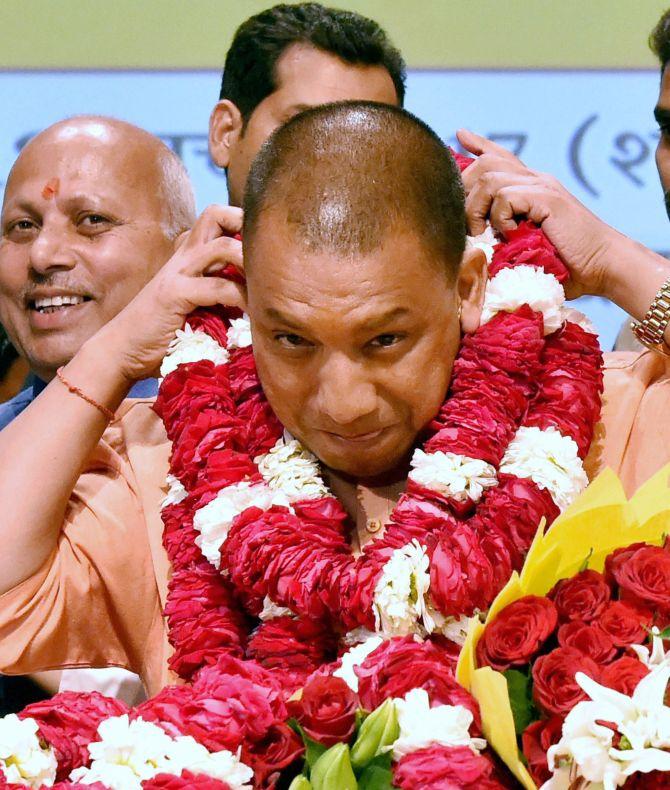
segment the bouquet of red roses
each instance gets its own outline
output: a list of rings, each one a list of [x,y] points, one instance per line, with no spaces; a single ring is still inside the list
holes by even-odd
[[[670,639],[670,546],[666,535],[668,526],[666,470],[643,489],[630,508],[617,507],[616,495],[608,508],[600,502],[601,518],[592,518],[588,531],[575,543],[574,539],[587,522],[588,508],[577,514],[568,513],[534,546],[520,579],[513,579],[497,601],[477,639],[472,633],[466,652],[480,678],[487,667],[504,676],[515,735],[530,776],[517,763],[515,772],[527,787],[541,786],[546,790],[565,788],[670,787],[670,708],[666,704],[666,689],[670,675],[670,650],[666,655],[664,638]],[[583,550],[582,568],[568,570],[561,559],[577,555]],[[648,501],[663,491],[667,500],[654,515]],[[476,695],[481,701],[486,679]],[[640,514],[647,520],[640,525]]]

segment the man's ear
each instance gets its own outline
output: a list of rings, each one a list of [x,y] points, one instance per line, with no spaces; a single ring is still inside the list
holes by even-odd
[[[466,250],[463,256],[457,279],[457,290],[460,301],[461,311],[461,330],[467,334],[474,331],[479,327],[488,276],[486,256],[481,249],[474,248]]]
[[[219,101],[212,110],[209,123],[209,151],[212,161],[220,168],[228,168],[231,156],[230,152],[237,142],[242,132],[243,126],[242,114],[234,103],[225,99]]]

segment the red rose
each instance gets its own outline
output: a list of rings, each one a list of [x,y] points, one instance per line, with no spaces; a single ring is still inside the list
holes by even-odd
[[[241,760],[254,770],[254,788],[273,788],[280,777],[280,772],[303,756],[305,749],[301,738],[289,727],[283,723],[278,723],[271,728],[262,740],[252,743],[247,743],[243,746]]]
[[[557,613],[554,604],[547,598],[535,596],[526,596],[513,602],[500,611],[486,627],[476,649],[477,662],[479,666],[490,666],[499,671],[504,671],[513,666],[522,666],[529,663],[553,633],[557,623]]]
[[[643,644],[647,638],[648,631],[653,621],[653,613],[649,610],[632,602],[622,601],[611,601],[599,618],[598,624],[601,629],[610,635],[614,644],[618,647],[625,647],[635,644]]]
[[[551,524],[558,515],[559,511],[548,491],[540,488],[531,479],[524,479],[501,473],[498,477],[498,485],[486,491],[472,521],[480,524],[480,531],[485,534],[492,530],[508,535],[519,557],[525,556],[534,538],[542,517],[546,519],[547,524]],[[514,567],[519,571],[521,563],[516,559]]]
[[[569,272],[558,255],[555,248],[541,228],[529,221],[520,222],[517,228],[506,233],[505,243],[497,245],[494,251],[493,259],[489,267],[489,276],[493,277],[501,268],[528,265],[541,268],[545,272],[553,274],[561,283],[569,278]]]
[[[660,547],[639,543],[615,551],[606,559],[606,571],[620,587],[619,595],[622,600],[631,600],[664,613],[670,612],[670,551]]]
[[[563,717],[558,716],[550,716],[549,718],[536,721],[528,726],[522,735],[522,750],[528,764],[529,770],[533,779],[538,786],[543,785],[552,775],[548,767],[547,752],[550,747],[560,741],[562,734]]]
[[[244,617],[227,581],[203,559],[200,565],[176,571],[169,582],[165,613],[170,631],[170,639],[176,650],[169,661],[170,668],[186,680],[205,663],[212,663],[223,649],[241,655],[243,642],[246,636]]]
[[[131,711],[131,718],[141,718],[146,721],[153,723],[163,728],[167,734],[174,738],[183,735],[186,729],[186,724],[184,720],[183,711],[186,702],[193,698],[195,692],[190,684],[181,686],[166,686],[153,697],[140,704]]]
[[[300,700],[289,702],[289,713],[296,718],[308,736],[312,739],[328,747],[340,742],[347,742],[354,732],[357,706],[357,697],[342,678],[330,676],[313,678],[304,688]]]
[[[38,723],[40,735],[54,748],[58,765],[57,780],[65,779],[73,769],[88,764],[90,758],[86,745],[97,738],[97,728],[103,720],[125,714],[129,709],[122,701],[94,692],[76,692],[66,691],[58,694],[50,699],[34,703],[24,708],[19,715],[21,719],[32,718]]]
[[[221,780],[202,774],[195,774],[185,769],[180,776],[165,773],[159,774],[152,778],[142,782],[142,786],[143,790],[231,790],[229,784]]]
[[[234,405],[230,390],[230,385],[227,365],[217,366],[209,360],[202,360],[182,365],[166,376],[161,384],[153,409],[163,419],[168,437],[173,441],[179,436],[185,422],[201,411],[210,410],[230,415],[234,413]]]
[[[256,466],[245,453],[239,453],[229,449],[211,451],[204,466],[199,470],[193,493],[194,497],[200,498],[210,492],[216,493],[223,488],[245,480],[252,482],[258,481],[260,477]],[[196,507],[202,507],[206,502],[202,501]]]
[[[598,619],[605,610],[611,598],[611,590],[603,575],[594,570],[587,569],[570,578],[560,580],[547,595],[554,601],[561,622],[576,620],[587,622]]]
[[[415,751],[401,758],[393,767],[393,785],[404,790],[457,790],[461,788],[465,790],[497,790],[511,785],[504,784],[497,780],[495,762],[486,754],[476,754],[466,746],[452,747],[437,745]]]
[[[558,630],[558,642],[561,647],[573,647],[591,658],[598,664],[610,663],[617,655],[618,651],[613,642],[611,637],[596,624],[580,622],[575,620],[561,625]]]
[[[456,682],[454,675],[457,654],[452,643],[445,646],[432,641],[418,642],[411,636],[394,638],[386,641],[370,654],[363,663],[353,669],[359,680],[359,697],[362,707],[370,711],[377,709],[387,698],[402,697],[413,688],[425,688],[432,704],[462,705],[473,713],[476,729],[480,728],[480,717],[478,705],[472,696]]]
[[[582,672],[597,682],[601,679],[598,665],[590,658],[574,648],[559,647],[548,654],[538,657],[531,670],[534,683],[533,697],[537,705],[548,714],[565,715],[579,702],[587,698],[575,679],[576,672]]]
[[[482,549],[478,533],[465,523],[457,525],[451,532],[443,531],[432,553],[430,567],[430,584],[431,596],[437,609],[445,615],[472,615],[477,609],[482,610],[487,608],[494,596],[495,586],[495,576],[492,563]]]
[[[237,318],[241,316],[241,311],[236,308],[226,307],[219,305],[215,305],[205,308],[199,308],[190,313],[187,318],[187,322],[193,330],[199,330],[204,332],[214,339],[223,347],[227,348],[227,325],[232,318]]]
[[[258,626],[251,636],[247,645],[246,656],[255,659],[260,665],[273,670],[287,682],[285,686],[290,694],[305,683],[306,678],[324,663],[334,659],[336,654],[336,638],[330,626],[300,617],[283,616],[274,618]]]
[[[626,695],[631,696],[641,679],[645,677],[649,672],[649,668],[636,658],[629,656],[624,656],[606,666],[602,670],[601,679],[601,683]]]

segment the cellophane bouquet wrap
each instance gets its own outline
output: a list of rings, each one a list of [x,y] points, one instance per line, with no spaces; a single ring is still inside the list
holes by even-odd
[[[618,477],[609,469],[602,473],[585,492],[546,532],[541,524],[520,575],[515,573],[491,606],[484,623],[473,618],[458,665],[457,678],[479,701],[484,736],[525,788],[553,790],[670,787],[670,710],[666,688],[670,674],[670,652],[664,653],[670,633],[670,466],[663,468],[628,501]]]

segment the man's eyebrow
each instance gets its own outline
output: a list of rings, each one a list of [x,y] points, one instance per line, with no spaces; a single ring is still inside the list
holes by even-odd
[[[369,319],[353,325],[353,329],[358,329],[373,330],[378,327],[382,326],[393,320],[404,316],[410,313],[410,309],[400,306],[391,309],[379,315],[373,316]],[[283,314],[280,310],[270,307],[265,310],[265,314],[268,319],[276,321],[288,327],[296,329],[302,329],[304,328],[299,321]]]
[[[657,122],[659,126],[670,125],[670,108],[663,107],[659,105],[657,105],[654,110],[654,115]]]

